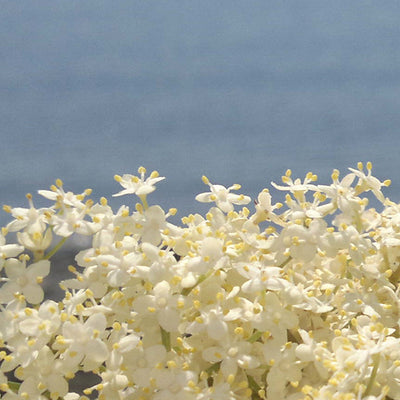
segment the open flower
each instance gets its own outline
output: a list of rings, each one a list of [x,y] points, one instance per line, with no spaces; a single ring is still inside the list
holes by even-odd
[[[6,261],[5,265],[5,269],[7,276],[5,284],[0,289],[0,301],[6,303],[12,300],[15,294],[20,294],[24,295],[27,301],[33,304],[38,304],[43,300],[44,296],[43,290],[40,284],[44,278],[50,273],[50,262],[47,260],[42,260],[30,265],[31,266],[26,267],[26,260],[24,259],[21,261],[13,258]]]
[[[66,350],[64,354],[64,362],[70,367],[75,366],[82,362],[85,370],[90,370],[102,364],[107,358],[109,353],[105,342],[102,340],[106,326],[106,317],[102,314],[96,313],[88,317],[84,323],[74,320],[65,322],[62,331],[63,335],[59,337],[57,345]]]
[[[154,286],[152,295],[146,295],[138,297],[133,304],[134,308],[142,315],[154,315],[156,319],[162,328],[169,332],[177,331],[177,327],[180,321],[180,317],[178,309],[179,305],[182,300],[179,295],[172,293],[170,285],[165,281],[163,281]]]
[[[30,207],[26,208],[17,207],[13,208],[9,206],[4,206],[3,209],[7,212],[11,213],[14,220],[7,224],[7,230],[11,232],[15,232],[24,229],[31,234],[37,232],[41,233],[46,229],[48,221],[48,217],[54,212],[51,208],[44,208],[36,209],[34,206],[31,194],[27,194],[26,197],[28,200]]]
[[[153,171],[148,178],[145,179],[146,168],[142,167],[139,167],[138,171],[140,175],[140,178],[136,176],[128,174],[124,174],[123,176],[115,175],[114,179],[125,189],[113,195],[115,197],[124,195],[129,194],[135,194],[138,196],[147,195],[155,190],[155,184],[166,178],[164,177],[160,177],[158,171]]]
[[[0,271],[4,263],[7,258],[15,257],[19,255],[24,249],[24,247],[20,245],[14,244],[6,244],[6,240],[3,234],[1,232],[0,235]]]
[[[200,202],[215,202],[217,206],[224,212],[228,213],[234,209],[233,204],[238,205],[243,205],[247,204],[251,201],[250,197],[240,194],[241,195],[230,193],[231,190],[239,190],[241,186],[239,184],[235,184],[227,188],[221,185],[214,185],[210,183],[207,177],[203,176],[201,180],[210,187],[210,192],[205,192],[197,195],[196,200]]]
[[[371,175],[372,167],[372,163],[368,161],[367,166],[367,176],[363,171],[363,164],[358,162],[358,170],[351,168],[348,169],[353,172],[359,179],[358,183],[355,189],[357,194],[367,191],[371,190],[378,200],[384,202],[385,198],[382,192],[381,193],[381,188],[385,186],[389,186],[392,182],[389,180],[385,180],[384,182],[380,182],[377,178]]]

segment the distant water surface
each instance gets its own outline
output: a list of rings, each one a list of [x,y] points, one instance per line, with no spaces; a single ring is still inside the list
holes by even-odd
[[[76,1],[24,1],[1,1],[0,26],[0,75],[1,165],[0,174],[1,202],[17,206],[26,204],[24,194],[49,187],[57,177],[64,179],[66,188],[78,192],[92,186],[95,199],[105,195],[115,207],[132,199],[111,199],[111,194],[120,191],[113,174],[134,173],[141,164],[167,177],[149,202],[160,202],[166,209],[176,205],[181,216],[199,209],[193,197],[205,188],[200,178],[204,173],[213,182],[228,185],[241,182],[244,192],[253,196],[290,168],[301,177],[310,169],[327,184],[333,167],[344,170],[360,161],[373,161],[377,177],[393,179],[393,186],[385,193],[400,202],[399,156],[400,90],[399,2],[297,1],[204,1],[187,0],[114,2],[98,0]],[[48,204],[35,196],[36,205]],[[3,225],[9,219],[3,214],[0,220]]]

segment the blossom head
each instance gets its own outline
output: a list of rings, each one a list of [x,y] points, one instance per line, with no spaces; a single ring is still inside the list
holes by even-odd
[[[196,200],[200,202],[215,202],[218,208],[227,213],[234,210],[233,205],[243,205],[247,204],[251,201],[250,197],[240,194],[241,195],[230,193],[231,190],[238,190],[242,187],[238,184],[235,184],[227,188],[221,185],[215,184],[211,184],[207,177],[203,175],[202,179],[205,184],[209,186],[211,192],[205,192],[200,194],[196,196]]]
[[[125,189],[113,195],[115,197],[124,195],[129,194],[135,194],[140,197],[141,196],[145,196],[155,190],[155,184],[166,178],[164,177],[160,177],[158,171],[152,171],[149,177],[145,178],[146,170],[144,167],[139,167],[138,172],[141,176],[137,176],[129,174],[119,175],[115,175],[114,179]]]
[[[82,392],[100,399],[149,399],[160,400],[305,399],[400,400],[400,339],[399,335],[400,247],[400,205],[383,198],[381,190],[389,181],[382,182],[372,177],[370,162],[365,174],[361,165],[339,181],[339,171],[333,170],[331,186],[314,184],[317,176],[309,172],[304,180],[292,179],[290,169],[282,179],[284,185],[273,186],[287,193],[284,204],[274,203],[267,188],[258,195],[253,214],[246,206],[234,211],[234,206],[250,203],[249,196],[230,193],[241,185],[224,186],[213,184],[203,177],[210,191],[197,195],[197,201],[215,203],[204,217],[197,213],[181,219],[185,227],[178,227],[166,220],[177,211],[173,208],[166,213],[159,205],[147,206],[146,197],[162,179],[155,170],[146,179],[144,167],[139,168],[139,175],[115,176],[124,188],[118,195],[134,193],[142,200],[133,211],[124,205],[115,213],[103,197],[98,205],[89,200],[83,201],[87,191],[79,195],[63,191],[61,180],[49,191],[40,192],[55,204],[48,209],[37,210],[31,202],[29,210],[4,207],[16,221],[0,231],[0,397],[9,400],[22,398],[78,400],[85,397],[69,391],[71,379],[78,373],[94,373],[100,381]],[[60,283],[66,295],[59,303],[43,299],[42,281],[49,274],[53,255],[71,234],[84,234],[92,237],[90,244],[75,257],[76,264],[67,268],[75,276]],[[363,193],[370,191],[384,201],[382,213],[370,208]],[[7,230],[16,232],[20,245],[6,244]],[[52,237],[61,239],[47,253]]]

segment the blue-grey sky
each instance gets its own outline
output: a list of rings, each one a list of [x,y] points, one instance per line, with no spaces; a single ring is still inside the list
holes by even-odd
[[[113,174],[134,173],[141,164],[167,177],[153,197],[165,207],[177,206],[181,216],[198,208],[193,197],[205,188],[201,181],[203,173],[213,182],[227,185],[241,183],[245,192],[253,196],[290,168],[299,176],[312,169],[326,184],[333,168],[346,169],[361,161],[372,161],[378,178],[392,178],[393,186],[386,192],[400,202],[399,158],[400,90],[400,3],[396,1],[272,1],[201,0],[134,1],[33,1],[22,0],[0,2],[0,89],[1,148],[0,203],[25,205],[24,194],[48,187],[59,176],[68,188],[77,192],[92,186],[95,197],[109,197],[120,189],[113,179]],[[117,199],[115,205],[131,200]]]

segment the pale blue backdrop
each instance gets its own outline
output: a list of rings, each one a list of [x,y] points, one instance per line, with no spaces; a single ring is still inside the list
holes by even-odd
[[[399,154],[400,146],[400,1],[327,1],[159,0],[105,1],[101,0],[35,1],[0,1],[0,125],[0,202],[17,206],[26,204],[24,194],[48,187],[59,176],[68,188],[77,192],[92,186],[95,198],[104,195],[109,198],[120,189],[113,179],[114,173],[135,172],[141,164],[167,177],[150,203],[159,202],[166,208],[177,205],[180,217],[199,208],[193,197],[205,188],[201,181],[202,174],[221,184],[243,183],[243,191],[253,196],[290,168],[299,176],[312,169],[326,183],[334,167],[344,170],[360,161],[372,161],[378,178],[392,178],[393,184],[385,193],[400,202]],[[113,199],[115,207],[130,199]],[[7,216],[2,212],[0,222],[7,222]]]

